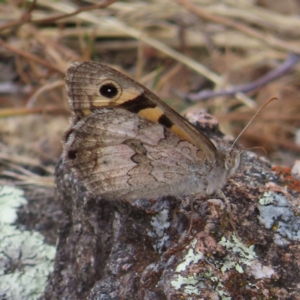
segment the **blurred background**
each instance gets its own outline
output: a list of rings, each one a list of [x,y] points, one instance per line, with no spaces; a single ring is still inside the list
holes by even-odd
[[[71,62],[78,60],[92,60],[107,64],[127,74],[150,89],[180,113],[196,115],[203,110],[214,115],[218,119],[221,131],[235,138],[259,108],[271,98],[277,97],[279,101],[273,101],[260,113],[242,136],[238,143],[244,148],[258,147],[265,148],[255,150],[258,154],[267,156],[275,165],[292,166],[300,151],[300,87],[299,83],[300,57],[300,2],[296,0],[231,0],[217,1],[213,0],[85,1],[51,1],[47,0],[29,1],[10,0],[0,2],[0,161],[3,178],[12,178],[23,184],[33,184],[53,187],[54,168],[62,152],[61,140],[68,127],[70,111],[66,96],[64,81],[65,72]]]

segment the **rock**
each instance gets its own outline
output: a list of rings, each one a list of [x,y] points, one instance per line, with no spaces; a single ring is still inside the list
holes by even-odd
[[[200,299],[298,299],[300,292],[300,242],[299,193],[291,189],[287,191],[283,188],[284,179],[273,171],[269,162],[250,152],[244,152],[241,166],[231,182],[222,190],[230,203],[231,213],[229,215],[226,203],[217,197],[198,197],[194,195],[183,197],[163,197],[159,199],[139,200],[133,202],[109,201],[88,193],[82,185],[60,161],[56,170],[56,184],[58,196],[65,214],[65,218],[60,227],[54,270],[42,299]],[[189,233],[191,214],[190,200],[193,200],[192,226]],[[232,226],[232,221],[236,228],[236,232]]]

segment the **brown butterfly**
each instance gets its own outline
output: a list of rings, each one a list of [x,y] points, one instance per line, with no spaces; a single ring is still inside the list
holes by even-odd
[[[109,200],[123,199],[128,201],[140,198],[154,198],[166,195],[185,195],[193,193],[208,195],[222,188],[227,182],[229,177],[235,173],[240,163],[240,151],[218,149],[207,137],[150,91],[140,84],[119,72],[105,65],[95,62],[75,62],[69,68],[66,75],[66,83],[68,98],[73,114],[70,128],[67,133],[64,148],[64,163],[75,172],[77,177],[91,193]]]

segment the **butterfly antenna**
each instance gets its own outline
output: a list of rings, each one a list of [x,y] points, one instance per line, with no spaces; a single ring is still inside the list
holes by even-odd
[[[265,148],[258,146],[257,147],[253,147],[245,149],[245,150],[249,151],[247,150],[259,149],[263,150],[265,154],[269,154],[268,153],[265,149]]]
[[[232,150],[236,143],[239,139],[241,136],[249,126],[252,122],[263,109],[271,102],[275,100],[279,100],[278,99],[277,97],[274,97],[270,99],[254,114],[254,115],[247,124],[244,128],[239,134],[234,141],[230,149],[231,150]]]

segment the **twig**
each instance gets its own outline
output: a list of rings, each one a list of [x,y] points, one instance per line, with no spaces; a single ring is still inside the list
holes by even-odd
[[[276,137],[278,136],[270,135],[266,135],[262,136],[261,133],[254,133],[246,132],[244,135],[244,139],[252,140],[256,140],[260,142],[261,143],[262,141],[268,144],[273,145],[271,144],[276,145],[282,147],[286,149],[300,153],[300,146],[289,140],[281,138]]]
[[[31,22],[30,21],[31,17],[31,13],[34,9],[35,5],[37,1],[38,0],[33,0],[29,8],[28,9],[18,21],[14,21],[4,24],[1,26],[0,27],[0,31],[10,28],[18,27],[19,26],[25,23]]]
[[[285,62],[280,65],[277,69],[273,70],[256,80],[252,82],[245,84],[228,88],[223,90],[214,91],[210,90],[204,90],[199,93],[179,94],[187,99],[191,101],[198,101],[210,98],[221,96],[229,96],[234,95],[239,92],[246,93],[262,87],[274,80],[280,77],[288,71],[300,61],[300,55],[291,53],[288,57]]]
[[[65,81],[61,79],[54,82],[48,83],[47,83],[42,86],[37,90],[35,92],[33,95],[31,95],[27,102],[26,107],[34,107],[34,103],[35,103],[37,98],[43,93],[54,89],[59,87],[64,87],[65,85]]]
[[[38,57],[30,53],[26,52],[23,51],[8,44],[1,39],[0,40],[0,45],[1,45],[12,52],[16,54],[26,58],[33,61],[37,62],[37,63],[46,67],[49,69],[59,73],[63,74],[66,72],[61,67],[54,65],[49,62]]]
[[[60,113],[67,113],[67,110],[63,109],[60,107],[48,106],[50,107],[45,106],[47,107],[41,107],[21,108],[16,108],[0,109],[0,118],[4,117],[8,117],[22,115],[36,114],[53,113],[57,114]]]
[[[30,15],[35,5],[36,1],[37,0],[32,0],[31,6],[30,7],[26,13],[22,16],[20,20],[11,22],[0,26],[0,31],[4,30],[4,29],[16,27],[20,26],[26,23],[31,23],[38,24],[49,23],[75,15],[81,12],[87,11],[94,10],[98,8],[105,8],[113,3],[117,1],[118,0],[108,0],[105,2],[99,3],[95,5],[92,5],[88,6],[78,9],[73,12],[65,14],[65,13],[50,17],[38,20],[32,20]]]

